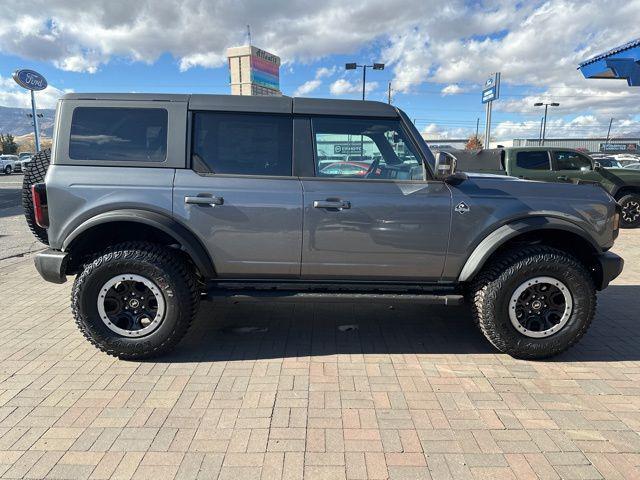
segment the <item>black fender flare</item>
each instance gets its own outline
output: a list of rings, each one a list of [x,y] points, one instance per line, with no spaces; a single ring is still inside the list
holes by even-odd
[[[537,230],[560,230],[570,232],[579,236],[589,243],[592,247],[595,253],[599,252],[601,249],[595,240],[591,237],[589,233],[577,225],[569,221],[555,217],[543,216],[537,216],[521,219],[510,222],[499,227],[486,236],[475,248],[465,263],[457,280],[462,282],[471,280],[481,269],[492,254],[501,246],[511,239],[521,234]]]
[[[216,276],[213,262],[206,249],[193,233],[180,223],[166,215],[151,211],[132,209],[122,209],[102,213],[95,216],[77,226],[65,239],[62,245],[62,250],[66,251],[72,243],[84,233],[96,226],[119,221],[143,224],[157,229],[173,238],[190,257],[203,276],[211,278]]]

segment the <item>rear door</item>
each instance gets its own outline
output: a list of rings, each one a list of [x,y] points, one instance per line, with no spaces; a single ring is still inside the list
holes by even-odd
[[[302,278],[370,281],[374,280],[437,281],[441,277],[448,244],[451,215],[451,193],[445,182],[426,179],[426,168],[399,119],[389,119],[334,117],[314,117],[312,121],[315,169],[312,177],[302,178],[304,191],[304,229],[302,259]],[[333,163],[324,162],[330,156]]]
[[[191,168],[176,170],[173,199],[175,217],[194,231],[211,255],[218,276],[230,278],[299,277],[300,271],[302,216],[302,189],[300,181],[292,175],[292,119],[290,114],[200,110],[191,113]]]
[[[525,179],[556,182],[557,180],[552,169],[552,161],[549,151],[545,150],[527,150],[510,152],[509,160],[511,168],[510,175]]]

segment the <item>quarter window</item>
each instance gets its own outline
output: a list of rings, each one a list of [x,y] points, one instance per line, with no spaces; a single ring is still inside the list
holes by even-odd
[[[292,175],[292,122],[291,117],[266,114],[254,114],[203,112],[194,113],[193,132],[192,165],[194,170],[201,173],[244,175],[287,176]]]
[[[80,160],[127,161],[136,162],[162,162],[166,160],[167,144],[167,130],[168,114],[165,109],[151,108],[81,107],[73,110],[69,149],[69,158]]]
[[[557,151],[555,154],[556,158],[557,170],[571,170],[582,171],[591,170],[592,166],[591,161],[584,156],[576,152],[568,151]]]
[[[316,176],[359,179],[371,179],[423,180],[425,174],[420,158],[415,152],[414,147],[408,142],[399,122],[395,120],[328,118],[315,118],[313,122],[316,150],[316,162],[315,166]]]
[[[550,162],[548,153],[545,151],[527,151],[523,152],[518,152],[516,158],[516,165],[520,168],[530,170],[550,170]]]

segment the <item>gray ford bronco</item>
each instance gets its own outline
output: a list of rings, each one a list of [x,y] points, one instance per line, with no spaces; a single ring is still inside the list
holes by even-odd
[[[540,183],[509,177],[458,173],[454,156],[441,152],[435,158],[404,112],[384,103],[303,98],[135,94],[67,94],[58,102],[52,152],[36,155],[25,176],[24,203],[28,223],[49,248],[36,256],[35,266],[45,280],[60,283],[73,274],[72,310],[81,332],[99,349],[127,360],[144,358],[170,351],[186,333],[201,300],[224,297],[233,301],[338,301],[397,302],[456,305],[467,299],[479,328],[497,349],[519,358],[544,358],[566,350],[584,335],[595,315],[596,294],[622,271],[623,259],[609,252],[619,231],[620,208],[599,186]]]

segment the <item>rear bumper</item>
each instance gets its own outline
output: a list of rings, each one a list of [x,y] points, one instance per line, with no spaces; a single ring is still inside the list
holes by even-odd
[[[610,252],[606,252],[597,256],[597,260],[599,268],[599,280],[596,286],[597,290],[602,290],[606,288],[612,280],[619,276],[623,269],[624,261],[620,256]]]
[[[49,282],[60,284],[66,282],[66,267],[69,255],[70,254],[52,249],[48,249],[36,254],[34,261],[36,269],[43,279]]]

